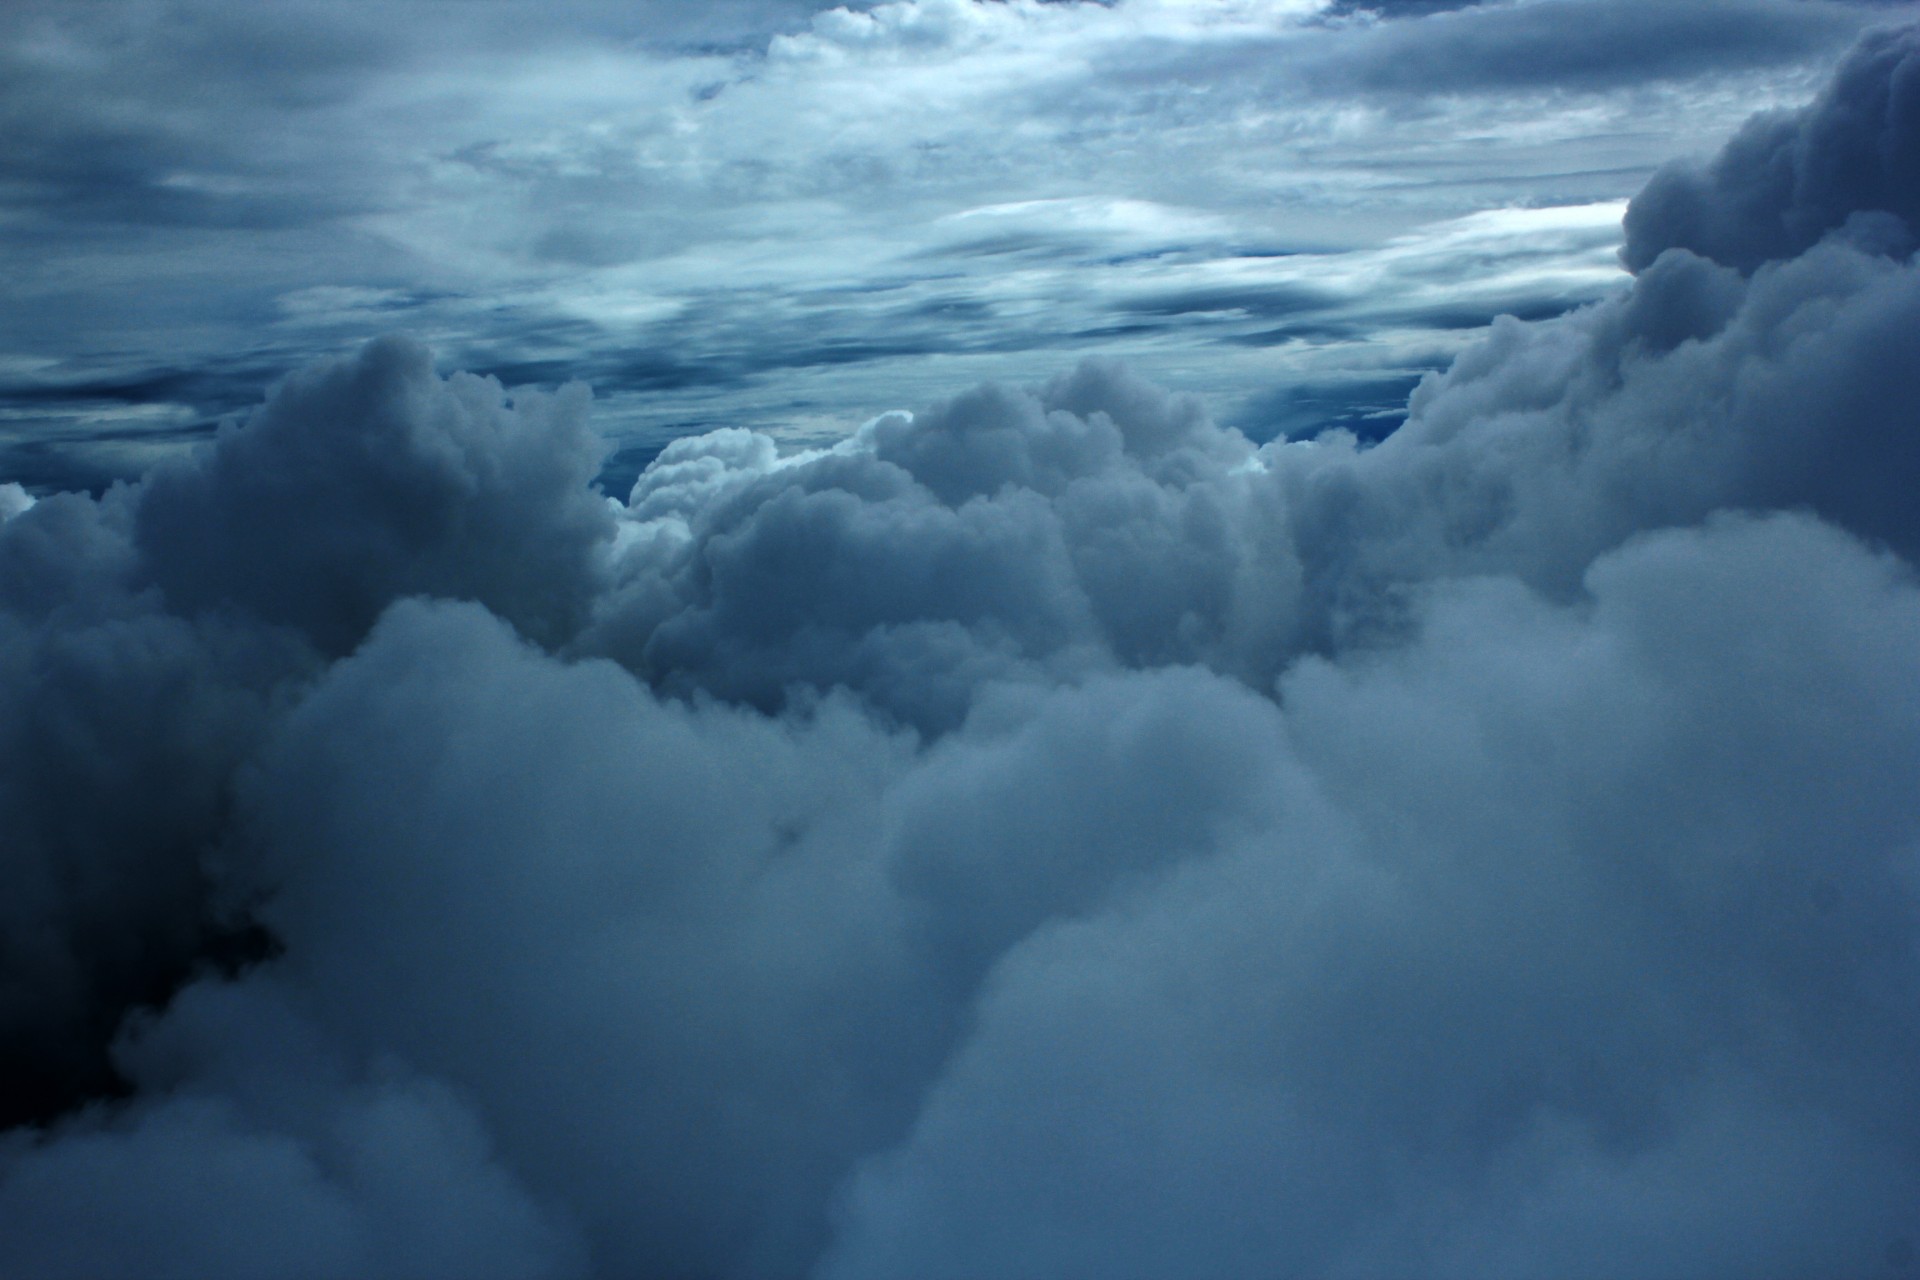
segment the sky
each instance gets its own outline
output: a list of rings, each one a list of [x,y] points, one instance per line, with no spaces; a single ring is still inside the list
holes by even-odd
[[[264,386],[302,364],[391,330],[428,340],[448,366],[495,374],[510,385],[590,382],[600,429],[628,449],[608,481],[619,492],[668,438],[734,424],[813,444],[985,378],[1037,380],[1087,354],[1120,358],[1262,439],[1340,421],[1377,435],[1392,428],[1418,375],[1442,367],[1496,314],[1547,316],[1616,290],[1619,210],[1660,162],[1711,149],[1753,109],[1794,103],[1885,5],[1824,0],[1533,0],[1529,3],[1329,5],[1319,0],[1129,0],[1122,4],[918,0],[841,9],[775,1],[366,4],[21,0],[0,17],[1,259],[12,299],[0,326],[0,470],[40,492],[126,480],[259,400]]]
[[[606,5],[10,5],[0,79],[6,374],[0,503],[0,1274],[76,1280],[1250,1280],[1702,1280],[1914,1274],[1920,1252],[1920,358],[1920,25],[1911,6],[1800,0],[1537,0],[1369,5],[1265,2]]]

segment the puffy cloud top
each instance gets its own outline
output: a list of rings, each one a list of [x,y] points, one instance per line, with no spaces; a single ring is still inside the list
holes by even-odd
[[[156,472],[143,487],[136,535],[157,580],[176,608],[188,612],[214,605],[238,605],[269,621],[294,625],[330,651],[349,649],[392,598],[420,593],[479,599],[529,632],[551,641],[563,637],[585,605],[596,544],[612,535],[611,519],[588,488],[606,447],[585,425],[587,390],[573,383],[554,396],[523,390],[504,400],[499,383],[464,373],[440,380],[424,346],[394,337],[369,344],[356,358],[295,373],[245,425],[235,427],[213,448]]]
[[[1851,224],[1857,236],[1896,254],[1910,253],[1920,235],[1920,31],[1907,27],[1870,33],[1848,57],[1818,100],[1802,110],[1754,118],[1708,165],[1680,161],[1662,170],[1630,205],[1626,219],[1627,242],[1622,258],[1635,270],[1643,269],[1669,248],[1684,248],[1742,271],[1802,253],[1826,234]]]

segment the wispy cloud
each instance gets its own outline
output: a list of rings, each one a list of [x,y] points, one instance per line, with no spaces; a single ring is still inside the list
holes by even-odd
[[[560,379],[566,371],[649,388],[651,401],[609,406],[639,436],[728,412],[704,388],[751,388],[733,407],[742,422],[794,428],[822,413],[848,428],[882,382],[859,371],[878,362],[895,385],[927,393],[984,348],[1022,347],[1034,372],[1063,352],[1127,355],[1179,384],[1221,337],[1217,311],[1160,311],[1152,323],[1111,313],[1146,275],[1165,296],[1213,291],[1252,254],[1357,252],[1350,285],[1399,237],[1442,237],[1456,220],[1496,207],[1589,206],[1621,199],[1674,149],[1704,148],[1757,105],[1795,100],[1855,30],[1885,10],[1818,0],[1725,0],[1705,7],[1563,0],[1481,6],[1345,6],[1286,0],[1037,4],[908,0],[820,14],[805,4],[481,6],[454,21],[443,5],[247,7],[25,4],[8,10],[0,237],[14,299],[0,337],[15,372],[1,392],[24,422],[49,386],[82,381],[161,387],[176,369],[216,370],[245,346],[249,371],[228,392],[166,401],[204,423],[227,411],[258,365],[285,371],[321,351],[397,326],[421,334],[461,363]],[[1533,315],[1566,301],[1586,245],[1493,300],[1470,254],[1426,282],[1434,352],[1451,351],[1450,327],[1494,304]],[[1231,401],[1270,391],[1299,370],[1282,364],[1205,381]],[[802,389],[786,399],[755,383],[763,371],[799,369]],[[631,366],[680,371],[631,381],[611,372]]]

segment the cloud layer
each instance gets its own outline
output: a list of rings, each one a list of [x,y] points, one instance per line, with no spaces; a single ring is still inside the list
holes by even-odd
[[[1617,287],[1616,205],[1676,150],[1708,150],[1757,106],[1799,102],[1860,29],[1886,14],[1867,0],[1517,0],[1495,4],[1329,4],[1324,0],[903,0],[830,9],[800,0],[491,2],[456,23],[432,0],[362,6],[123,0],[73,5],[19,0],[0,18],[0,259],[17,304],[0,317],[0,470],[40,493],[134,479],[252,405],[262,385],[374,333],[403,328],[430,337],[446,361],[521,385],[592,381],[599,429],[632,452],[618,488],[668,439],[718,425],[754,425],[795,444],[836,437],[879,409],[919,405],[979,378],[1034,381],[1089,354],[1125,359],[1147,377],[1208,394],[1237,425],[1236,403],[1312,383],[1321,397],[1378,410],[1422,372],[1443,367],[1495,313],[1550,316]],[[1586,219],[1581,230],[1521,215],[1554,210]]]
[[[737,428],[672,443],[619,502],[589,487],[602,454],[583,389],[509,393],[395,338],[299,373],[208,446],[97,498],[0,488],[0,1065],[12,1126],[0,1139],[0,1271],[41,1276],[1203,1277],[1872,1274],[1910,1262],[1920,1231],[1920,1117],[1909,1082],[1920,1041],[1920,528],[1913,513],[1920,228],[1897,159],[1919,129],[1920,36],[1871,36],[1811,107],[1753,125],[1711,164],[1664,171],[1628,211],[1629,288],[1557,319],[1503,322],[1412,395],[1405,426],[1373,445],[1342,431],[1259,443],[1115,364],[1092,361],[1031,390],[989,384],[810,452]],[[908,40],[879,17],[813,37]]]

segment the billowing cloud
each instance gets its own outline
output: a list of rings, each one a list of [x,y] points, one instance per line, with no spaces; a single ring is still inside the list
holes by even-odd
[[[1709,166],[1658,178],[1628,216],[1633,279],[1618,295],[1543,321],[1503,320],[1412,395],[1403,427],[1374,444],[1338,430],[1257,441],[1109,361],[1027,388],[991,383],[811,450],[737,427],[671,443],[620,500],[590,487],[601,453],[583,392],[511,393],[392,339],[297,374],[197,452],[95,498],[0,489],[0,1064],[11,1127],[0,1139],[0,1272],[53,1276],[1203,1277],[1866,1274],[1910,1261],[1920,1232],[1920,1123],[1909,1082],[1920,1039],[1920,658],[1915,213],[1886,171],[1820,159],[1895,154],[1915,128],[1910,34],[1871,36],[1811,107],[1755,125]],[[898,12],[821,28],[856,43]]]
[[[420,593],[478,599],[534,635],[562,637],[587,603],[595,545],[611,535],[612,517],[589,487],[605,449],[585,425],[586,387],[573,383],[554,396],[523,390],[504,402],[498,383],[466,374],[439,380],[424,348],[404,340],[371,343],[355,360],[294,374],[248,422],[225,433],[214,448],[156,471],[142,486],[135,535],[155,580],[175,608],[190,612],[229,603],[271,622],[294,625],[327,649],[351,648],[388,601]]]
[[[1910,252],[1920,214],[1920,39],[1912,27],[1875,32],[1851,53],[1817,103],[1804,114],[1755,118],[1708,166],[1681,162],[1663,169],[1633,203],[1628,215],[1625,260],[1637,270],[1669,248],[1681,247],[1746,272],[1764,262],[1796,256],[1844,224],[1857,220],[1860,235],[1884,237],[1889,253]]]
[[[1257,766],[1219,779],[1180,826],[1204,851],[1150,877],[1116,880],[1105,908],[1059,915],[1004,951],[979,1001],[976,1025],[896,1149],[865,1161],[850,1185],[824,1276],[1732,1275],[1867,1266],[1913,1225],[1915,1114],[1898,1100],[1914,1042],[1914,824],[1906,799],[1919,759],[1920,672],[1909,656],[1920,610],[1907,568],[1807,519],[1786,516],[1651,535],[1595,562],[1581,604],[1556,608],[1507,579],[1469,579],[1423,593],[1420,641],[1362,663],[1301,663],[1279,685],[1281,712],[1251,699],[1238,717],[1188,697],[1189,724]]]

